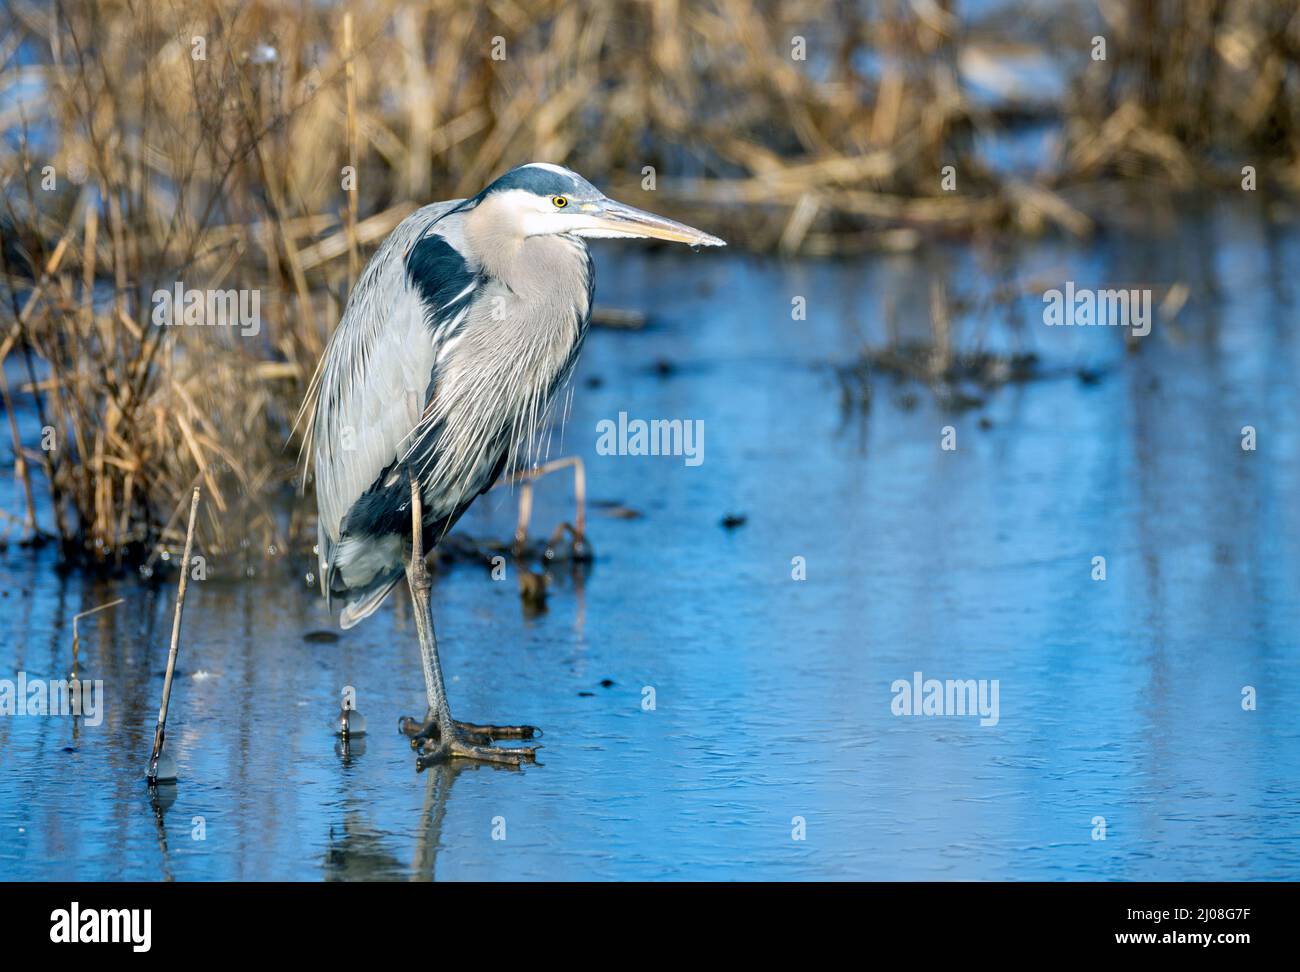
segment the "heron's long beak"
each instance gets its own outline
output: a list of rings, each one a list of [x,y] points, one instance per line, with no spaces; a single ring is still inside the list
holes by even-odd
[[[695,228],[613,200],[605,199],[596,203],[584,205],[581,209],[591,218],[590,227],[594,234],[627,237],[647,237],[697,246],[726,246],[725,241]]]

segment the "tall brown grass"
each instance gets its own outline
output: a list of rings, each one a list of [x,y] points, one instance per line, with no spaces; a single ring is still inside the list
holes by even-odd
[[[973,100],[960,65],[968,52],[1004,39],[998,27],[961,24],[949,3],[723,0],[510,0],[479,5],[456,0],[380,0],[334,5],[288,0],[0,0],[0,84],[13,93],[1,106],[0,207],[6,318],[0,328],[1,392],[27,513],[22,528],[55,534],[71,555],[106,564],[147,562],[183,537],[182,510],[196,483],[207,491],[199,544],[210,553],[277,554],[308,533],[304,504],[283,504],[296,482],[294,447],[285,448],[294,410],[367,252],[416,204],[471,193],[509,166],[535,159],[563,162],[635,200],[653,166],[657,209],[719,229],[751,248],[818,254],[910,242],[925,228],[1088,231],[1093,222],[1063,192],[1078,178],[1131,171],[1139,158],[1184,182],[1196,179],[1225,140],[1240,139],[1284,179],[1296,180],[1296,7],[1262,1],[1104,4],[1100,21],[1087,4],[1019,18],[1016,45],[1043,45],[1070,79],[1070,97],[1056,108],[1065,126],[1067,151],[1034,182],[997,174],[973,152],[973,135],[1013,123],[1020,110]],[[181,280],[187,288],[255,289],[261,294],[262,332],[151,325],[152,293]],[[14,413],[28,399],[55,447],[47,449],[21,434]],[[1112,34],[1108,71],[1087,56],[1093,21]],[[962,191],[944,192],[938,174],[945,163],[958,167]],[[344,166],[356,171],[355,191],[344,190]],[[36,516],[40,492],[49,492],[48,516]],[[41,188],[48,164],[58,187]],[[808,59],[791,56],[803,37]]]

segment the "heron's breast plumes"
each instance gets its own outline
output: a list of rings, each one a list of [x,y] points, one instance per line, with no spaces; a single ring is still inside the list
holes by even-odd
[[[535,268],[536,277],[517,289],[489,277],[483,280],[455,336],[440,353],[424,424],[433,437],[422,474],[431,498],[451,496],[453,503],[470,499],[487,486],[504,453],[508,456],[506,469],[528,468],[538,462],[550,445],[545,431],[556,401],[572,371],[590,317],[592,285],[590,260],[584,245],[576,240],[553,237],[530,240],[521,254]]]

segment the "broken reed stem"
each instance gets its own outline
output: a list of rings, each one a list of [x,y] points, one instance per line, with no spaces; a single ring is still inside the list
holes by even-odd
[[[526,541],[532,506],[532,485],[534,481],[548,474],[570,466],[574,468],[575,519],[573,530],[578,538],[585,538],[585,528],[586,482],[584,465],[580,456],[570,456],[552,460],[528,470],[523,470],[502,478],[494,485],[493,489],[508,485],[522,484],[520,495],[519,512],[515,534],[515,556],[521,555]]]
[[[201,488],[195,485],[193,492],[183,558],[181,566],[168,661],[148,773],[148,781],[150,785],[156,784],[158,764],[164,742],[166,721],[174,672],[179,650],[179,639],[194,533]]]
[[[15,477],[22,485],[26,511],[24,525],[25,539],[35,537],[37,533],[34,494],[12,399],[7,378],[3,371],[3,359],[0,359],[0,402],[5,408],[13,444]]]
[[[74,680],[78,679],[79,663],[79,638],[78,621],[83,618],[123,603],[125,598],[119,598],[75,615],[73,619],[72,668],[69,677]]]

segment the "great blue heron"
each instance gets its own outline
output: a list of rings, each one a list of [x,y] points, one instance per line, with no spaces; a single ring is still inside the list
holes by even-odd
[[[594,285],[593,265],[583,238],[652,238],[705,246],[725,245],[710,234],[608,199],[581,176],[557,165],[534,163],[512,169],[473,198],[429,204],[403,220],[380,246],[357,282],[315,377],[303,412],[315,405],[304,448],[315,462],[320,580],[324,597],[346,599],[339,624],[348,629],[376,610],[404,574],[411,589],[429,707],[423,724],[402,720],[427,762],[451,756],[517,764],[534,756],[535,748],[493,748],[494,739],[534,737],[532,726],[483,726],[455,721],[451,716],[438,657],[424,555],[502,474],[525,465],[554,400],[571,375],[590,320]]]

